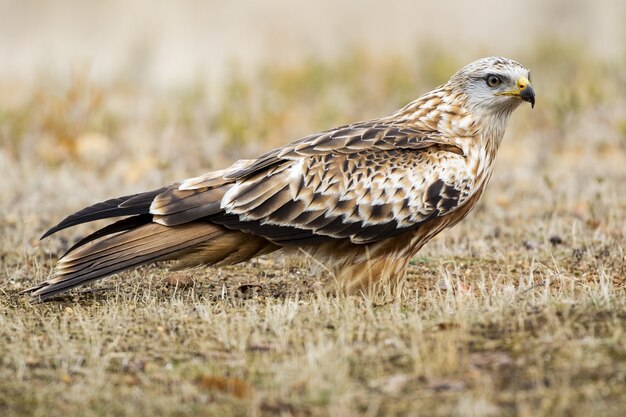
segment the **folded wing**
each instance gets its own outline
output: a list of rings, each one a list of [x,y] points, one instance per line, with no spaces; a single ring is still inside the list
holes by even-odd
[[[462,151],[452,143],[432,132],[375,121],[342,127],[310,136],[270,152],[255,160],[242,160],[225,170],[213,172],[156,190],[109,200],[86,208],[68,217],[47,232],[44,237],[68,227],[105,218],[124,217],[80,240],[61,258],[52,279],[28,290],[34,296],[43,299],[89,281],[145,263],[173,259],[182,260],[184,264],[223,264],[239,262],[284,246],[312,245],[333,240],[348,240],[354,244],[366,244],[393,237],[416,228],[435,217],[445,215],[461,206],[472,194],[474,184]]]

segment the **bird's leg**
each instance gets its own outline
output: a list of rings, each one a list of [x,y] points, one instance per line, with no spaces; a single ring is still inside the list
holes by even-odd
[[[347,265],[336,271],[337,280],[342,290],[348,294],[362,294],[377,298],[381,296],[386,299],[389,296],[394,297],[397,292],[398,285],[402,282],[410,258],[406,256],[379,256],[373,257],[369,256],[364,260],[351,265]]]

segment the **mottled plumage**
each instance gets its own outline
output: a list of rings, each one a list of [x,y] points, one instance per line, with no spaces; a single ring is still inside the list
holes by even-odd
[[[390,116],[340,127],[308,136],[251,160],[241,160],[229,168],[182,181],[157,190],[109,200],[84,209],[70,216],[46,233],[44,237],[67,227],[103,218],[126,217],[81,240],[60,259],[52,278],[27,291],[36,299],[43,299],[81,284],[143,263],[176,259],[186,266],[201,264],[220,265],[237,263],[271,251],[302,249],[327,266],[347,289],[363,288],[375,282],[402,278],[409,260],[431,237],[465,217],[481,195],[491,175],[495,156],[511,112],[524,100],[534,105],[534,92],[529,83],[530,74],[523,66],[509,59],[490,56],[465,66],[445,84],[421,97]]]

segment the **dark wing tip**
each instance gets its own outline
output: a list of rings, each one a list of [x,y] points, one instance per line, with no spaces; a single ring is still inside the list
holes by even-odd
[[[144,214],[149,213],[151,203],[156,196],[167,189],[167,186],[159,189],[143,193],[136,194],[115,198],[89,206],[69,216],[43,234],[40,239],[43,239],[61,230],[80,224],[102,219],[115,217]]]
[[[32,304],[40,303],[47,300],[51,296],[41,295],[37,295],[41,290],[49,286],[49,282],[45,281],[36,285],[23,290],[19,292],[20,295],[24,295],[29,296],[28,302]]]
[[[51,235],[55,233],[60,230],[62,229],[58,225],[51,228],[43,234],[40,238],[40,240],[42,240]]]
[[[48,285],[46,281],[45,281],[36,285],[23,290],[18,293],[20,294],[29,294],[34,292]]]

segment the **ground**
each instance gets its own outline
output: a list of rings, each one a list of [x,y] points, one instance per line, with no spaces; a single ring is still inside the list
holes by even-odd
[[[3,83],[0,111],[0,205],[3,209],[0,219],[0,413],[4,416],[198,415],[317,416],[489,415],[554,416],[622,415],[626,405],[626,187],[626,101],[615,85],[625,85],[626,62],[588,59],[569,45],[539,45],[517,58],[531,69],[537,95],[536,109],[525,106],[516,111],[500,151],[494,176],[478,207],[461,224],[434,239],[413,260],[403,287],[378,297],[335,295],[330,277],[320,281],[310,272],[309,259],[286,259],[277,254],[228,268],[201,268],[178,272],[152,265],[115,276],[43,304],[29,304],[19,291],[48,277],[59,253],[94,226],[82,226],[39,242],[38,237],[63,216],[93,202],[152,188],[211,170],[314,131],[389,113],[447,78],[461,64],[449,56],[428,55],[426,60],[394,55],[382,61],[357,51],[336,62],[310,61],[290,66],[265,68],[252,78],[235,75],[219,86],[194,85],[175,91],[155,91],[122,80],[102,86],[80,71],[68,79],[46,79],[35,85]]]

